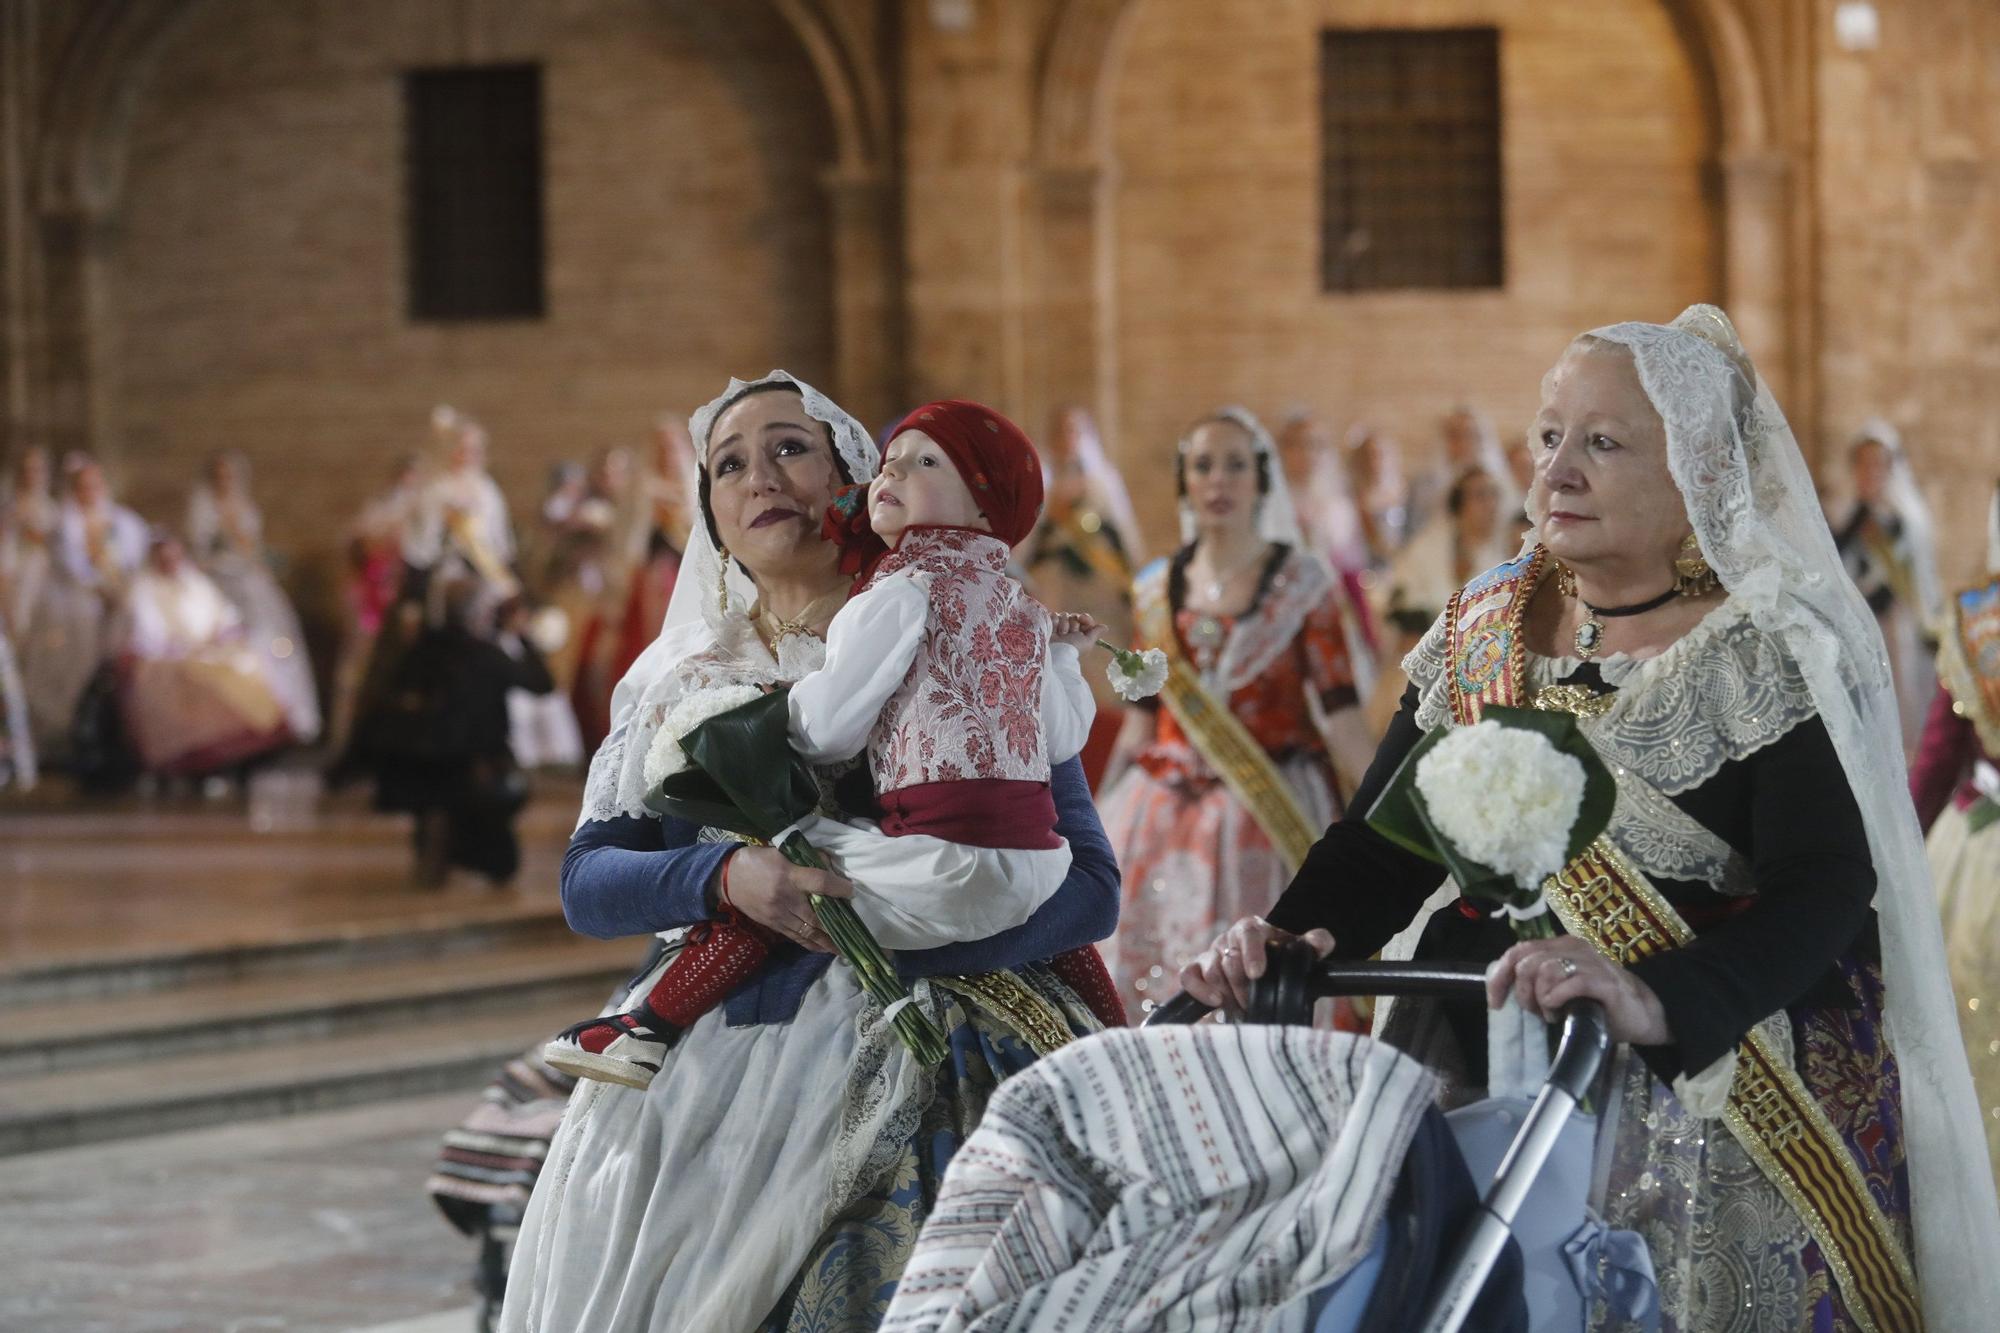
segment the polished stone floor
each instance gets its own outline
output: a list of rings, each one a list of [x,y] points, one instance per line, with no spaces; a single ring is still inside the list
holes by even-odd
[[[145,1333],[284,1330],[288,1333],[471,1333],[473,1245],[446,1223],[422,1189],[442,1136],[477,1100],[474,1084],[454,1093],[385,1091],[398,1100],[0,1158],[0,1329],[8,1333]],[[48,793],[0,802],[0,981],[54,967],[113,977],[181,957],[228,957],[328,940],[377,940],[407,932],[534,920],[561,939],[556,872],[578,802],[576,782],[548,783],[520,821],[525,864],[517,882],[502,890],[466,875],[435,891],[411,886],[407,823],[369,812],[353,794],[322,802],[308,819],[288,827],[259,826],[254,801],[189,797],[90,804]],[[115,1005],[188,1003],[239,986],[291,987],[294,979],[266,968],[254,983],[212,978],[190,991],[119,992]],[[349,971],[300,984],[329,1006],[340,999]],[[0,1073],[0,1113],[9,1106],[9,1076]],[[306,1049],[282,1042],[270,1048],[274,1059]],[[517,1041],[551,1030],[542,1016]],[[299,997],[274,988],[273,1005]],[[240,1058],[224,1050],[194,1059]]]
[[[524,863],[511,889],[499,890],[461,871],[441,890],[413,890],[406,818],[369,812],[354,792],[326,800],[306,826],[260,833],[240,796],[221,802],[124,800],[106,804],[59,804],[47,793],[30,806],[0,800],[0,972],[16,966],[280,942],[338,931],[380,930],[479,916],[498,918],[545,910],[556,900],[559,860],[574,822],[579,789],[575,783],[546,783],[518,822]]]
[[[457,1093],[0,1160],[0,1328],[12,1333],[327,1333],[390,1329],[427,1333],[472,1329],[471,1245],[446,1223],[422,1190],[441,1132],[470,1106],[471,1095]]]

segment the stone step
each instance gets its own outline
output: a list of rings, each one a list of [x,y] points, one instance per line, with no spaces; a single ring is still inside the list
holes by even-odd
[[[597,1007],[605,993],[593,984],[579,984],[572,994],[460,1014],[452,1023],[288,1042],[159,1061],[114,1062],[102,1067],[5,1080],[0,1086],[0,1156],[462,1088],[470,1094],[490,1079],[503,1062]]]
[[[429,914],[317,927],[290,937],[279,936],[218,945],[202,945],[21,963],[0,970],[0,1013],[21,1007],[63,1002],[85,1003],[233,980],[313,977],[317,974],[400,961],[437,960],[530,944],[557,944],[574,938],[556,904],[545,899],[525,901],[502,897],[476,906],[454,905]]]
[[[600,1000],[637,967],[644,949],[634,940],[602,941],[575,938],[515,943],[480,952],[456,952],[281,976],[235,977],[111,999],[58,1000],[0,1011],[0,1079],[141,1061],[175,1059],[200,1053],[450,1021],[499,1006],[524,1004],[589,988]]]

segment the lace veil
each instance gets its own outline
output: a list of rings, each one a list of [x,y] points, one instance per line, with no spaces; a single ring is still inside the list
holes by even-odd
[[[660,635],[645,649],[613,689],[609,732],[591,761],[579,823],[645,813],[643,765],[653,734],[677,694],[676,669],[689,658],[721,648],[763,649],[747,618],[757,590],[747,574],[732,560],[726,571],[703,514],[696,514]],[[748,391],[781,383],[799,391],[807,415],[827,425],[837,454],[856,483],[874,478],[880,454],[865,428],[823,394],[787,372],[776,370],[750,382],[732,378],[726,390],[694,413],[690,421],[697,474],[706,469],[710,432],[723,410]],[[720,594],[726,578],[727,607]]]
[[[2000,1223],[1981,1119],[1964,1055],[1923,841],[1908,794],[1897,707],[1884,640],[1862,597],[1844,572],[1801,451],[1778,405],[1758,377],[1724,312],[1697,304],[1668,326],[1624,322],[1583,336],[1630,349],[1643,387],[1665,424],[1669,465],[1704,555],[1753,623],[1777,639],[1798,665],[1860,807],[1877,875],[1888,1034],[1899,1064],[1919,1278],[1932,1328],[1985,1327],[2000,1304]]]
[[[1228,421],[1240,427],[1248,434],[1268,481],[1268,490],[1260,499],[1258,514],[1258,535],[1267,542],[1282,543],[1296,549],[1303,549],[1303,537],[1287,480],[1273,437],[1257,417],[1246,408],[1234,405],[1221,408],[1207,415],[1184,435],[1176,448],[1185,455],[1195,429],[1211,421]],[[1196,523],[1192,508],[1183,496],[1178,505],[1180,544],[1186,546],[1196,539]]]

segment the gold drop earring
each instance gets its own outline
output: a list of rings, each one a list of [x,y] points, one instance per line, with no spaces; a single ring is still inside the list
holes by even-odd
[[[1683,596],[1701,596],[1713,591],[1719,584],[1719,579],[1701,551],[1696,535],[1690,531],[1681,544],[1680,553],[1675,560],[1676,590]]]
[[[730,557],[726,547],[719,549],[719,565],[717,579],[718,606],[721,612],[726,615],[729,607],[729,597],[727,585],[727,570]]]

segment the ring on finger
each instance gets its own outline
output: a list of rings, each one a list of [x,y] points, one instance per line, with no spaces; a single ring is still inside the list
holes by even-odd
[[[1561,956],[1558,960],[1558,968],[1565,979],[1575,976],[1579,970],[1578,964],[1573,959]]]
[[[1228,957],[1236,955],[1239,951],[1238,948],[1233,947],[1225,947],[1221,952],[1221,957]]]

